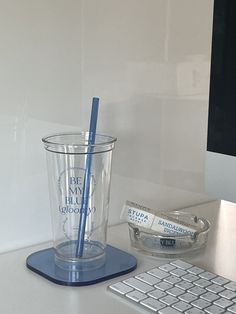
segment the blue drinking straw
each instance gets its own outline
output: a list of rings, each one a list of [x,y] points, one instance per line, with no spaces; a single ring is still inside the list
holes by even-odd
[[[89,197],[90,189],[90,183],[91,173],[93,145],[95,142],[96,129],[99,104],[99,98],[94,97],[92,101],[92,107],[90,121],[89,135],[88,144],[88,148],[86,156],[86,162],[84,180],[82,198],[81,202],[80,219],[79,223],[78,236],[76,250],[76,257],[82,257],[83,253],[86,222],[88,206]]]

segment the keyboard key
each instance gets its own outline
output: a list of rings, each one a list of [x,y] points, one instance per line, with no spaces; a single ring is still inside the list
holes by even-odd
[[[226,313],[223,311],[225,310],[215,305],[211,305],[210,307],[206,308],[205,307],[205,312],[211,314],[217,314]]]
[[[176,269],[176,267],[170,264],[166,264],[162,265],[158,268],[164,271],[169,272],[175,269]]]
[[[181,281],[181,280],[179,277],[172,275],[168,277],[163,280],[169,283],[174,285],[175,284]]]
[[[225,285],[224,286],[224,287],[233,291],[236,292],[236,282],[231,282],[233,281],[230,282]]]
[[[218,295],[211,292],[207,292],[207,293],[200,295],[200,299],[201,298],[205,300],[210,302],[214,302],[216,300],[220,298]]]
[[[193,282],[199,279],[199,277],[195,275],[189,273],[189,274],[186,275],[181,278],[185,280],[186,280],[190,282]]]
[[[180,294],[179,299],[188,303],[190,303],[195,300],[199,298],[198,297],[190,293],[186,293],[181,295]]]
[[[174,308],[182,312],[184,312],[192,307],[191,305],[185,302],[181,301],[180,302],[173,304],[173,308]]]
[[[139,291],[135,290],[133,290],[133,291],[126,294],[126,298],[127,297],[136,302],[141,302],[139,301],[143,300],[147,298],[147,295]]]
[[[161,290],[164,291],[165,291],[172,288],[174,286],[169,283],[165,282],[161,282],[156,285],[155,286],[156,288]]]
[[[187,314],[205,314],[205,312],[199,309],[195,308],[192,308],[188,310],[184,313]]]
[[[157,289],[155,290],[154,290],[148,293],[148,295],[156,299],[158,299],[167,295],[166,293],[158,289]]]
[[[184,261],[180,260],[178,260],[171,262],[171,265],[175,266],[184,270],[188,270],[187,269],[192,267],[193,265],[190,264]]]
[[[170,274],[177,276],[177,277],[181,277],[187,274],[188,273],[184,270],[177,268],[169,272],[172,273]]]
[[[226,289],[218,294],[222,297],[223,297],[227,299],[232,299],[236,297],[236,292],[231,291],[231,290]]]
[[[232,313],[236,313],[236,304],[233,305],[226,310],[230,311]]]
[[[157,300],[156,300],[152,298],[148,298],[144,300],[139,303],[146,307],[154,311],[158,311],[163,308],[165,307],[165,305]]]
[[[229,307],[229,306],[233,305],[233,302],[224,298],[221,298],[213,302],[214,304],[220,307],[225,308]]]
[[[223,292],[221,291],[225,290],[225,288],[221,286],[216,284],[213,284],[205,288],[209,291],[217,294],[218,293]]]
[[[164,303],[169,306],[173,304],[174,303],[178,302],[179,300],[176,298],[172,296],[168,295],[158,300]]]
[[[194,287],[187,290],[189,292],[197,296],[199,296],[207,292],[205,289],[198,286],[194,286]]]
[[[181,289],[177,287],[174,287],[166,291],[167,293],[173,296],[177,297],[185,292]]]
[[[197,275],[203,272],[204,272],[204,270],[196,266],[189,268],[187,271],[193,274]]]
[[[155,288],[135,278],[128,278],[130,279],[124,280],[124,283],[132,287],[133,288],[134,288],[141,292],[146,293],[151,291]]]
[[[203,278],[207,280],[210,280],[216,277],[216,275],[210,272],[206,271],[207,272],[204,272],[200,274],[199,273],[199,277]]]
[[[189,288],[193,287],[195,286],[191,283],[187,281],[183,281],[185,280],[182,281],[177,283],[176,284],[177,287],[182,289],[184,290],[191,289]]]
[[[160,279],[163,279],[169,276],[169,273],[168,273],[157,268],[155,268],[147,272],[149,273],[149,274],[154,276]]]
[[[211,285],[211,282],[205,279],[200,279],[196,281],[195,280],[194,284],[203,288],[207,287],[207,286]]]
[[[160,310],[159,313],[162,314],[181,314],[181,312],[178,312],[180,311],[174,309],[170,307],[166,307],[166,308]]]
[[[136,276],[135,277],[140,280],[150,285],[154,285],[158,283],[159,281],[160,283],[160,279],[157,278],[149,274],[145,273],[142,273]]]
[[[114,284],[108,287],[112,290],[113,290],[118,293],[122,295],[123,295],[131,291],[133,291],[133,288],[132,288],[121,282],[119,282]]]
[[[210,306],[211,304],[211,303],[205,300],[201,299],[198,299],[192,302],[191,303],[191,304],[200,309],[203,309]]]
[[[216,284],[219,285],[224,285],[228,283],[229,281],[229,280],[223,277],[219,276],[216,277],[211,280],[211,281]]]

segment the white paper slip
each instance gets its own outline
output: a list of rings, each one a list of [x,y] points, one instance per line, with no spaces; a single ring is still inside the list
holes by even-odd
[[[138,226],[152,230],[163,234],[176,235],[180,234],[183,235],[189,235],[193,236],[197,230],[197,228],[187,223],[174,218],[170,216],[165,212],[160,210],[155,211],[151,209],[146,207],[130,201],[126,201],[121,213],[121,218],[128,222]]]

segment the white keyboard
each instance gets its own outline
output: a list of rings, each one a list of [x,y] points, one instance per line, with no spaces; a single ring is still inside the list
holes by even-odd
[[[143,309],[145,308],[151,311],[162,314],[180,314],[184,313],[189,314],[219,314],[223,313],[228,314],[236,313],[236,282],[230,280],[207,271],[203,269],[181,260],[175,260],[137,275],[111,285],[107,288],[111,291],[123,297],[128,301],[134,302]]]

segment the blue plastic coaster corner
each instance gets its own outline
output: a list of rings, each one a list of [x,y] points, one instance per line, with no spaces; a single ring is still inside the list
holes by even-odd
[[[54,249],[50,248],[33,253],[27,258],[26,263],[27,267],[34,272],[47,279],[57,284],[67,286],[82,286],[94,284],[100,282],[119,276],[123,275],[132,271],[137,267],[137,261],[135,257],[128,253],[107,244],[106,251],[106,260],[103,266],[99,268],[87,271],[67,271],[60,268],[55,264],[54,257]]]

